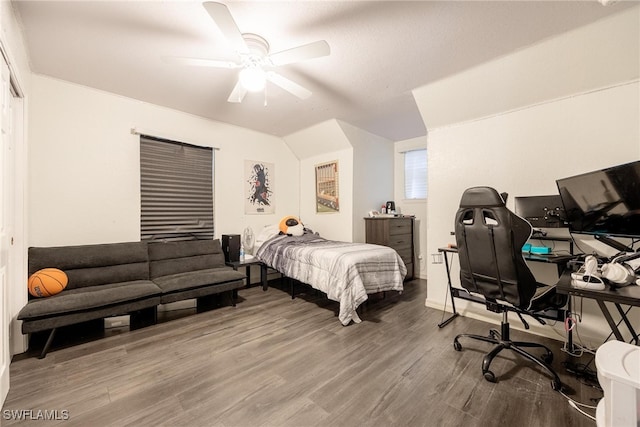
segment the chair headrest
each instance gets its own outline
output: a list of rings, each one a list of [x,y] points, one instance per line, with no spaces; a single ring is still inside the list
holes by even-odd
[[[488,187],[473,187],[466,190],[463,194],[460,203],[460,208],[485,207],[498,207],[505,206],[505,202],[502,197],[494,188]]]

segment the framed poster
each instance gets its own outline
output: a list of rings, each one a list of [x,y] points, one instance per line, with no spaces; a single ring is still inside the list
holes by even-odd
[[[339,175],[338,160],[320,164],[315,166],[316,188],[316,213],[334,213],[339,212]]]
[[[245,207],[245,214],[271,214],[275,213],[274,185],[274,164],[256,161],[245,160],[245,167],[244,175],[245,183],[244,187]]]

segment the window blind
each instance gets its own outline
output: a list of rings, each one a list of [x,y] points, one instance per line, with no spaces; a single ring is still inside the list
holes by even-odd
[[[427,199],[427,149],[418,149],[405,152],[404,157],[405,194],[405,199]]]
[[[142,241],[157,240],[170,240],[213,239],[214,232],[213,213],[213,149],[150,137],[145,135],[140,135],[141,228],[141,237]]]

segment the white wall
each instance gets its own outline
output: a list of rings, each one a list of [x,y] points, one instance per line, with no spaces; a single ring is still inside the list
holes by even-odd
[[[364,218],[370,210],[380,210],[381,206],[389,200],[393,200],[393,142],[387,139],[370,133],[349,124],[341,121],[340,125],[353,148],[353,216],[352,220],[353,226],[352,242],[366,242],[366,232]]]
[[[414,240],[415,248],[414,260],[415,266],[415,275],[421,278],[427,278],[427,200],[410,200],[404,199],[404,152],[411,150],[427,148],[427,136],[401,141],[394,143],[394,199],[396,203],[396,207],[402,214],[415,216],[415,236]],[[427,196],[429,199],[429,188]]]
[[[509,193],[510,197],[557,193],[556,179],[626,162],[640,158],[640,89],[638,81],[640,64],[640,39],[638,35],[640,7],[545,42],[449,79],[439,88],[439,83],[413,91],[429,129],[429,182],[427,248],[429,254],[437,253],[437,248],[452,241],[453,220],[462,192],[470,186],[487,185]],[[446,277],[444,265],[429,267],[427,306],[442,307],[446,294]],[[600,313],[587,301],[580,336],[600,339],[604,337],[608,328]],[[463,107],[469,102],[476,102],[472,112],[463,116],[455,112],[455,106]],[[466,306],[461,302],[457,308],[487,315],[482,305]],[[465,90],[444,94],[443,87],[454,87],[458,77]],[[440,109],[445,99],[451,114],[447,116]],[[500,85],[510,81],[520,81],[522,86]],[[528,93],[544,93],[545,99],[537,99]],[[498,105],[492,100],[509,98],[509,102]],[[574,75],[582,83],[578,86],[570,84]],[[452,273],[455,281],[459,271],[455,267]],[[487,109],[480,108],[486,100]],[[520,98],[510,91],[523,94]]]
[[[346,241],[365,242],[365,229],[364,218],[370,210],[379,209],[382,204],[393,199],[393,142],[377,135],[372,134],[342,121],[330,120],[284,137],[287,143],[300,159],[300,216],[305,225],[328,239]],[[317,213],[315,195],[315,165],[335,160],[339,161],[339,189],[340,211],[336,213]]]
[[[326,238],[334,240],[350,241],[353,231],[352,217],[353,183],[353,150],[342,129],[336,120],[330,120],[289,135],[284,138],[287,144],[300,160],[299,165],[300,200],[299,215],[305,225]],[[339,197],[340,205],[339,212],[333,213],[316,213],[315,174],[315,165],[338,160],[339,176]]]
[[[70,83],[35,75],[32,81],[32,93],[29,111],[30,116],[29,197],[30,208],[28,221],[30,246],[43,246],[135,241],[140,239],[139,137],[129,131],[134,127],[197,145],[220,147],[215,153],[215,235],[241,233],[246,226],[252,226],[256,232],[260,227],[277,222],[284,215],[299,212],[298,160],[280,138],[213,121]],[[243,205],[244,159],[275,163],[275,193],[276,213],[272,215],[245,215]]]
[[[352,148],[344,133],[338,121],[334,119],[332,119],[295,132],[284,137],[286,143],[294,153],[298,159],[304,159],[330,152],[339,151]]]
[[[613,82],[626,82],[638,78],[640,27],[640,5],[588,25],[490,62],[415,90],[416,98],[422,100],[417,103],[429,130],[438,128],[454,123],[459,123],[554,99],[590,91],[596,88],[607,87]]]

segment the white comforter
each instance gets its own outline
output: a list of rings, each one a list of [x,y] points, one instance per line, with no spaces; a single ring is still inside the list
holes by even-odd
[[[340,302],[339,319],[344,326],[353,321],[357,323],[361,321],[356,312],[357,307],[368,298],[367,294],[391,290],[402,291],[404,278],[407,272],[405,265],[396,251],[388,247],[370,244],[330,241],[313,234],[306,234],[298,237],[283,235],[276,236],[263,243],[256,254],[257,259],[287,276],[307,284],[325,293],[329,299]]]

